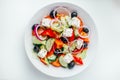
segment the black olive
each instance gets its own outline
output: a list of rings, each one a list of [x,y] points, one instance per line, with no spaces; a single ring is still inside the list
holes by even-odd
[[[35,24],[32,26],[32,30],[34,30],[36,25],[37,25],[39,24]]]
[[[73,28],[73,26],[68,27],[71,28]]]
[[[50,17],[52,18],[56,18],[55,17],[57,14],[56,10],[54,14],[54,10],[53,9],[50,13]]]
[[[60,38],[63,43],[67,43],[68,42],[66,38],[62,37]]]
[[[77,17],[77,12],[72,12],[71,15],[72,19],[74,17]]]
[[[54,52],[54,53],[56,56],[60,54],[61,54],[61,50],[57,48],[56,48]]]
[[[34,52],[38,53],[39,51],[39,46],[37,45],[35,45],[33,49]]]
[[[73,61],[72,61],[68,64],[68,68],[71,69],[75,66],[75,62]]]
[[[88,43],[84,42],[83,44],[83,48],[86,48],[88,45]]]
[[[89,29],[85,27],[84,26],[83,30],[85,33],[89,33]]]

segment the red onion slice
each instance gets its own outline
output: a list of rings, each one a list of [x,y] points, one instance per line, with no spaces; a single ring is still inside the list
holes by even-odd
[[[56,13],[57,11],[57,14],[64,14],[71,17],[71,15],[70,11],[66,8],[62,6],[57,7],[54,11],[54,17],[56,18],[55,12]]]
[[[37,31],[40,26],[39,24],[36,24],[34,29],[35,35],[37,38],[38,39],[41,41],[41,40],[45,40],[47,37],[46,36],[44,37],[40,35],[41,36],[39,36]]]

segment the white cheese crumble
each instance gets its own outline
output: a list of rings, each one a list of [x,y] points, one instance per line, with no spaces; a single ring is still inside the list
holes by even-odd
[[[77,17],[73,17],[71,21],[71,25],[77,28],[81,27],[80,26],[80,21]]]
[[[66,29],[65,29],[63,33],[63,36],[67,37],[71,37],[72,35],[73,30],[70,28]]]
[[[41,58],[44,58],[47,54],[47,50],[45,49],[41,49],[39,53],[38,52],[38,56]]]
[[[83,44],[83,40],[79,39],[78,39],[76,43],[77,43],[77,49],[80,49],[81,48]]]
[[[63,62],[70,63],[73,59],[73,55],[72,57],[71,53],[69,53],[65,55],[63,59],[65,61]]]
[[[45,18],[43,18],[42,21],[42,26],[49,27],[50,27],[51,19]]]

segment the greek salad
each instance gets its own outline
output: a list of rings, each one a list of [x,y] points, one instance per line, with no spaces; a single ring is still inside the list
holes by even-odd
[[[89,38],[89,31],[88,27],[84,24],[82,20],[76,11],[70,11],[66,8],[62,7],[63,8],[70,12],[67,12],[63,11],[63,12],[59,10],[58,11],[55,9],[51,11],[50,11],[49,15],[47,15],[41,20],[39,24],[34,24],[32,27],[32,36],[33,52],[36,54],[40,61],[41,62],[46,65],[52,65],[56,67],[62,67],[66,68],[71,69],[76,65],[80,65],[80,66],[84,65],[83,58],[84,60],[87,54],[86,53],[88,49],[88,45],[90,41]]]

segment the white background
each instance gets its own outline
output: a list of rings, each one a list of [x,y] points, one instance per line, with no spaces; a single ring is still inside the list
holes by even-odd
[[[73,3],[80,6],[88,12],[93,18],[97,26],[99,42],[98,51],[98,53],[96,53],[96,57],[89,67],[78,75],[69,78],[59,79],[50,77],[45,75],[40,72],[35,68],[34,67],[28,59],[24,48],[24,34],[26,26],[33,15],[41,8],[49,4],[58,1],[56,0],[0,0],[0,80],[120,80],[120,0],[57,0],[60,1],[64,1]]]

